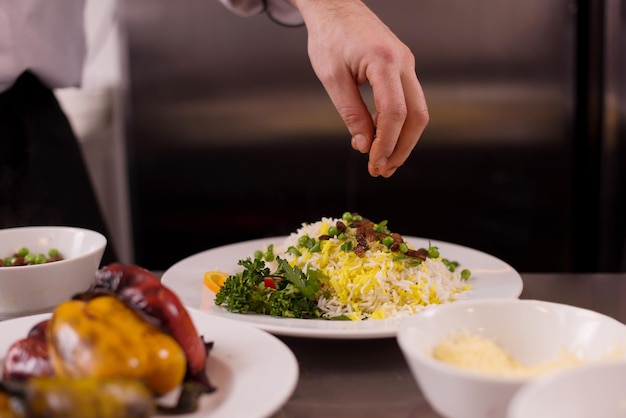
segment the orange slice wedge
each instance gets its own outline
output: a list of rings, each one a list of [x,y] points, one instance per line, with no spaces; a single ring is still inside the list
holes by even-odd
[[[217,294],[224,283],[229,274],[224,272],[216,271],[207,271],[204,275],[204,285]]]

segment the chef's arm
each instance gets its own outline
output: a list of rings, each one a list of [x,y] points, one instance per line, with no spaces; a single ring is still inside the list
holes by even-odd
[[[423,90],[417,77],[413,53],[378,17],[362,0],[220,0],[228,7],[248,15],[265,11],[273,19],[283,24],[295,24],[299,18],[306,21],[308,54],[313,68],[350,132],[352,148],[362,153],[369,154],[368,171],[373,176],[390,177],[408,158],[421,136],[429,120],[429,114]],[[366,83],[370,85],[373,95],[372,110],[361,93],[360,86]]]
[[[293,6],[289,0],[218,0],[230,10],[239,15],[246,17],[251,16],[265,12],[271,19],[282,25],[289,26],[299,26],[303,24],[303,19],[298,10]]]

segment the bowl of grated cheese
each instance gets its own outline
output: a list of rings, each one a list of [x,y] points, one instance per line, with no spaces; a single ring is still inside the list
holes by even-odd
[[[425,398],[436,412],[447,418],[504,418],[510,401],[521,387],[539,378],[592,363],[602,363],[626,358],[626,325],[600,313],[568,305],[535,300],[505,299],[460,300],[452,304],[440,305],[403,320],[398,332],[397,341],[414,376]]]

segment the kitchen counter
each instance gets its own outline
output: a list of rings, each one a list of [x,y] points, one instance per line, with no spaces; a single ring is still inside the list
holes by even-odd
[[[300,378],[294,393],[289,400],[273,418],[312,418],[319,417],[366,418],[370,417],[439,418],[426,402],[413,378],[398,346],[395,338],[363,340],[337,340],[278,337],[288,345],[297,357],[300,367]],[[626,323],[626,273],[616,274],[534,274],[522,274],[524,286],[521,299],[536,299],[569,304],[598,311]]]

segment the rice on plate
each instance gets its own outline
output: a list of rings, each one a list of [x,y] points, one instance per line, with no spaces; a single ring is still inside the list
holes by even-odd
[[[341,218],[325,218],[313,223],[304,223],[283,242],[258,251],[254,256],[255,260],[262,260],[270,271],[281,272],[281,263],[285,263],[308,276],[312,271],[322,278],[314,296],[314,302],[321,318],[358,320],[373,319],[384,319],[417,313],[429,306],[453,301],[463,297],[472,289],[468,280],[471,272],[459,268],[459,263],[448,259],[439,254],[438,247],[416,248],[396,233],[389,231],[386,221],[375,223],[355,213],[346,212]],[[216,304],[229,308],[229,299],[216,297]],[[283,275],[272,275],[280,288]],[[240,274],[230,277],[241,282],[242,278]],[[260,286],[269,296],[276,289],[267,290]],[[274,312],[274,316],[293,316],[290,314],[284,315]]]

